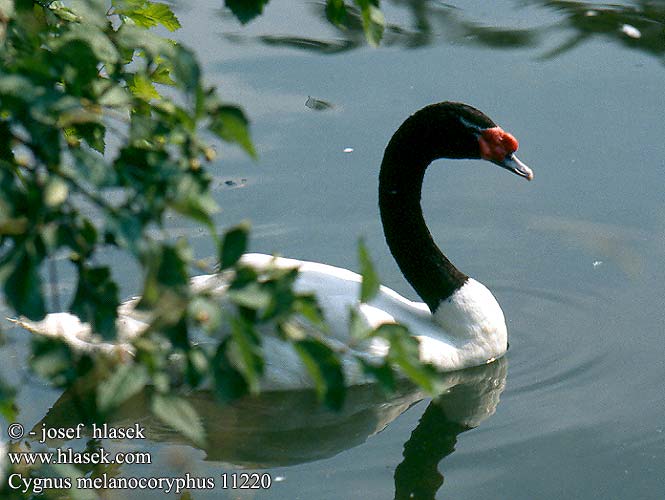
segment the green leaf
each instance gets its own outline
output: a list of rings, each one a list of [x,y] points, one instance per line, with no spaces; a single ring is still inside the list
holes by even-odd
[[[40,259],[26,248],[18,252],[16,257],[0,267],[0,276],[6,275],[4,287],[6,301],[18,314],[23,315],[32,320],[40,320],[45,316],[46,311],[42,289],[42,284],[39,272]]]
[[[174,313],[173,321],[178,321],[182,312],[179,305],[189,292],[189,276],[187,270],[187,264],[191,259],[189,246],[185,240],[180,240],[174,245],[157,245],[144,255],[146,271],[142,296],[138,306],[140,309],[151,308],[161,304],[164,308],[167,298],[170,303],[171,312]],[[165,316],[169,310],[162,310]],[[167,296],[166,292],[170,292]]]
[[[373,362],[359,357],[358,360],[361,364],[364,372],[375,379],[387,393],[393,393],[396,387],[396,379],[394,371],[390,364],[386,362],[379,364]]]
[[[159,99],[160,95],[157,91],[148,77],[140,73],[136,73],[129,84],[129,88],[134,95],[146,101],[153,99]]]
[[[94,366],[91,358],[78,352],[74,353],[69,345],[64,340],[38,336],[33,336],[32,341],[32,357],[30,361],[30,367],[37,374],[50,382],[56,387],[70,387],[76,380],[89,375]]]
[[[33,102],[44,93],[44,89],[36,85],[28,78],[17,75],[12,75],[0,74],[0,95],[4,98],[9,97],[29,103]]]
[[[388,355],[388,361],[398,367],[408,378],[421,387],[430,394],[435,395],[439,384],[439,376],[435,369],[430,364],[425,364],[420,360],[419,351],[419,341],[411,335],[407,328],[402,325],[396,324],[383,324],[377,328],[375,334],[384,338],[390,342],[390,349]]]
[[[205,446],[205,431],[198,414],[194,408],[185,399],[170,395],[158,394],[153,394],[151,408],[154,415],[200,447]]]
[[[271,296],[270,306],[264,312],[261,319],[265,321],[280,317],[287,317],[291,315],[295,308],[296,296],[293,291],[293,285],[297,272],[296,268],[289,270],[277,270],[277,272],[271,275],[269,279],[265,281],[264,286]]]
[[[214,382],[215,393],[220,400],[224,402],[231,402],[247,394],[248,390],[247,381],[243,376],[233,365],[230,360],[227,352],[231,344],[231,340],[228,336],[224,341],[221,342],[216,351],[212,362],[213,366]]]
[[[8,217],[0,211],[0,236],[10,235],[15,236],[25,234],[30,226],[30,220],[26,217]]]
[[[236,264],[247,248],[249,232],[249,223],[244,222],[227,230],[224,234],[219,253],[220,270],[226,269]]]
[[[230,300],[237,305],[258,311],[263,310],[269,307],[273,298],[269,290],[257,283],[249,283],[240,288],[232,288],[228,290],[227,295]]]
[[[338,411],[343,405],[346,393],[344,382],[344,375],[340,361],[333,351],[322,342],[310,339],[304,339],[293,343],[295,349],[308,372],[314,383],[317,394],[324,404],[330,408]]]
[[[302,324],[296,318],[290,318],[285,321],[278,322],[276,326],[277,333],[280,339],[285,340],[297,341],[306,339],[308,335]]]
[[[231,143],[235,143],[242,147],[252,158],[256,158],[256,152],[250,138],[249,131],[249,122],[240,108],[233,106],[223,105],[214,110],[209,128],[214,133],[219,137],[224,140]]]
[[[131,62],[139,49],[144,51],[144,56],[155,61],[161,58],[171,61],[175,64],[178,57],[177,46],[172,41],[152,33],[148,32],[143,28],[126,23],[118,29],[115,39],[119,47],[125,54],[126,58],[125,63]]]
[[[201,347],[197,346],[193,346],[187,353],[186,378],[189,385],[193,388],[198,387],[210,371],[208,357]]]
[[[131,363],[119,365],[114,373],[109,377],[98,385],[97,390],[97,406],[100,411],[105,413],[118,407],[125,401],[142,390],[148,382],[148,375],[145,367],[142,365]]]
[[[365,319],[360,314],[358,310],[354,308],[350,308],[349,313],[349,330],[351,338],[355,341],[362,341],[372,336],[374,332],[368,325]]]
[[[171,59],[173,67],[172,74],[175,78],[177,82],[181,83],[183,88],[192,94],[200,87],[200,68],[193,53],[188,49],[177,44],[174,49],[175,53]]]
[[[333,24],[337,26],[342,26],[345,21],[347,17],[347,13],[345,4],[344,0],[327,0],[326,7],[326,16],[329,21]]]
[[[180,28],[181,24],[169,6],[165,4],[149,2],[144,8],[132,9],[127,8],[118,10],[117,12],[130,18],[139,26],[149,28],[160,24],[170,31],[174,31]]]
[[[85,96],[99,79],[98,66],[101,62],[98,56],[94,51],[88,40],[76,38],[72,38],[65,43],[57,45],[57,50],[55,50],[52,57],[62,69],[63,82],[70,94],[77,96]],[[78,99],[71,99],[78,108],[82,105]],[[59,118],[60,123],[65,121],[61,116]],[[69,96],[64,96],[62,100],[66,100]]]
[[[210,193],[207,188],[207,183],[202,181],[194,175],[187,174],[182,176],[178,183],[173,201],[170,206],[180,214],[187,216],[204,224],[213,229],[212,215],[219,211],[219,207]]]
[[[55,247],[68,247],[81,258],[88,258],[94,251],[97,240],[97,231],[91,220],[82,217],[74,219],[66,224],[62,224],[57,227]]]
[[[102,106],[121,108],[127,106],[131,103],[131,96],[125,87],[121,87],[117,85],[112,85],[99,90],[100,94],[98,103]]]
[[[69,1],[58,1],[52,3],[63,5],[64,4],[69,4],[75,12],[80,20],[80,24],[87,26],[91,26],[102,29],[108,26],[109,21],[106,15],[107,7],[103,0]],[[40,2],[40,4],[51,4],[50,0],[47,2]]]
[[[264,7],[268,2],[270,0],[225,0],[225,6],[230,9],[236,18],[244,25],[262,13]]]
[[[89,23],[70,23],[62,36],[51,39],[49,43],[53,49],[58,50],[72,42],[82,42],[88,45],[94,55],[100,62],[113,64],[119,61],[120,56],[114,43],[105,32]]]
[[[240,373],[242,373],[246,381],[250,392],[254,394],[258,393],[260,389],[260,380],[264,369],[264,365],[259,337],[251,324],[247,321],[234,316],[231,320],[231,332],[233,341],[228,352],[236,367]]]
[[[74,137],[85,140],[89,146],[98,152],[103,154],[105,149],[105,137],[106,127],[98,123],[80,123],[73,125],[70,129],[73,133]]]
[[[170,67],[164,64],[159,64],[151,74],[150,78],[153,82],[165,85],[173,86],[176,82],[172,79],[170,75],[171,71]]]
[[[302,316],[318,328],[325,329],[326,327],[325,319],[321,308],[314,294],[299,294],[293,304],[293,310]]]
[[[80,263],[79,268],[79,280],[74,299],[70,307],[71,311],[79,317],[81,321],[90,323],[93,331],[99,334],[105,339],[113,339],[115,332],[115,323],[117,316],[117,308],[119,304],[117,284],[111,278],[110,268],[106,267],[97,267],[89,268]]]
[[[106,239],[112,239],[114,245],[128,249],[138,256],[141,252],[143,238],[141,221],[128,210],[118,210],[113,213],[107,213],[106,226]]]
[[[366,38],[369,44],[375,47],[378,46],[382,38],[385,27],[385,18],[378,6],[378,0],[354,0],[356,4],[360,7],[361,11],[362,20]]]
[[[6,420],[10,422],[15,420],[18,414],[15,402],[16,390],[12,387],[6,384],[4,380],[0,377],[0,415]]]
[[[36,374],[52,382],[57,386],[62,386],[66,379],[61,375],[68,370],[69,370],[73,361],[70,349],[63,341],[46,338],[36,337],[33,342],[33,355],[30,361],[30,367]]]
[[[63,3],[59,1],[53,1],[47,6],[56,16],[65,21],[72,22],[81,22],[81,17],[76,14],[73,10],[63,5]]]
[[[358,244],[358,253],[362,278],[360,300],[361,302],[366,303],[373,299],[379,291],[380,283],[378,276],[375,270],[363,241],[361,239]]]

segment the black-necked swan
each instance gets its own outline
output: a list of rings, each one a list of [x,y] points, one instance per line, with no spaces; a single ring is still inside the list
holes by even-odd
[[[359,306],[360,313],[370,327],[396,321],[406,325],[419,342],[420,358],[445,372],[487,363],[503,355],[507,348],[507,330],[503,313],[497,301],[485,286],[461,272],[445,257],[433,240],[424,220],[420,203],[422,184],[427,167],[436,159],[485,159],[531,181],[534,173],[514,155],[519,145],[514,137],[503,130],[479,110],[463,103],[443,102],[425,107],[408,118],[394,134],[385,150],[379,176],[379,207],[386,240],[391,252],[405,277],[425,303],[413,302],[384,286],[370,302]],[[330,327],[328,342],[345,344],[349,337],[348,312],[350,307],[358,305],[360,276],[352,271],[319,263],[255,254],[245,254],[241,260],[242,264],[260,268],[271,266],[300,269],[295,286],[298,291],[312,291],[316,293]],[[266,365],[262,387],[266,389],[293,388],[311,386],[311,381],[290,344],[267,334],[262,341]],[[72,343],[84,348],[90,346],[90,327],[68,313],[49,314],[42,322],[20,321],[22,325],[36,333],[64,336]],[[134,309],[136,299],[122,305],[119,310],[118,328],[121,338],[127,340],[143,330],[147,324]],[[204,275],[192,278],[193,289],[213,289],[222,295],[227,284],[217,275]],[[362,383],[366,378],[356,362],[350,357],[343,360],[347,385]],[[370,357],[382,357],[388,351],[384,339],[374,339],[363,346],[362,353]]]

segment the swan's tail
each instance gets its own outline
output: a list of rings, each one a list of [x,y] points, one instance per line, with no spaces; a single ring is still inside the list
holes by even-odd
[[[16,318],[5,318],[9,321],[39,336],[59,339],[67,343],[76,351],[88,353],[99,351],[110,353],[132,354],[133,350],[130,344],[122,342],[111,342],[103,341],[93,334],[90,325],[81,321],[77,316],[69,313],[50,313],[42,321],[31,321],[24,317]]]

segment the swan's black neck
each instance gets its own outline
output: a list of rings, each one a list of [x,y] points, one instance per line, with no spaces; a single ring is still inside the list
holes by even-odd
[[[403,274],[432,312],[467,281],[468,277],[454,266],[437,247],[426,225],[421,208],[421,189],[426,169],[433,160],[440,158],[479,158],[477,138],[467,126],[470,120],[484,127],[494,126],[493,122],[473,108],[456,103],[442,103],[424,108],[405,121],[392,138],[386,149],[381,167],[379,187],[379,204],[386,241]]]

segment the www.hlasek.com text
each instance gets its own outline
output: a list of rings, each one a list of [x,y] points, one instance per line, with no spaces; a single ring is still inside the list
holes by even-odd
[[[34,452],[7,452],[9,463],[13,465],[47,465],[72,464],[152,464],[152,458],[150,452],[123,452],[111,453],[102,448],[98,448],[95,452],[87,451],[76,451],[71,448],[67,448],[61,449],[59,448],[54,451]]]

